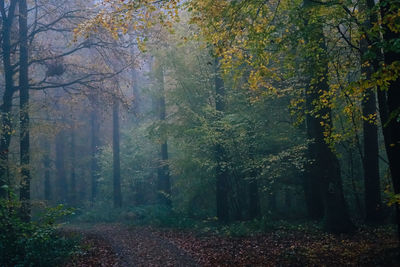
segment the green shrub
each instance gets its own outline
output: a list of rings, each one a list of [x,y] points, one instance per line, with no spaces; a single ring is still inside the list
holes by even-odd
[[[61,235],[57,231],[57,227],[56,220],[62,216],[70,214],[71,210],[64,209],[62,205],[49,209],[34,222],[23,222],[18,214],[20,203],[15,201],[0,200],[0,266],[56,266],[61,264],[78,248],[78,244],[77,240],[71,238],[67,238]]]

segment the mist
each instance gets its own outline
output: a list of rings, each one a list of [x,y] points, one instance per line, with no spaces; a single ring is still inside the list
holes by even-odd
[[[0,2],[1,26],[0,109],[1,113],[0,150],[0,266],[288,266],[365,265],[396,266],[399,262],[399,171],[400,145],[399,94],[398,3],[392,0],[333,3],[312,1],[200,1],[149,1],[12,0]]]

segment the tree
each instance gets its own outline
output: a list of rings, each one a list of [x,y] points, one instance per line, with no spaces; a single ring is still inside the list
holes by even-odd
[[[19,37],[20,35],[19,44],[20,48],[19,63],[19,82],[20,104],[20,151],[21,177],[20,199],[22,202],[22,217],[24,221],[30,221],[30,182],[31,178],[30,169],[30,154],[29,111],[29,82],[28,67],[29,69],[28,60],[29,56],[28,55],[28,9],[26,0],[19,0]]]
[[[159,155],[159,163],[157,173],[158,173],[157,188],[157,192],[159,204],[168,206],[169,208],[172,204],[171,199],[171,192],[170,175],[168,159],[168,147],[167,136],[165,130],[166,129],[162,129],[160,135],[160,141],[161,143]],[[158,105],[158,111],[159,119],[161,124],[166,124],[166,103],[165,99],[164,78],[164,73],[163,66],[159,65],[157,71],[158,72],[157,79],[157,86],[159,86]]]
[[[96,107],[97,103],[92,103],[92,110],[90,113],[90,133],[91,145],[90,149],[91,153],[91,197],[92,206],[95,201],[96,201],[97,193],[97,182],[99,178],[99,173],[98,152],[100,144],[99,137],[99,129],[100,131],[98,116]]]
[[[121,182],[120,159],[120,138],[119,115],[119,100],[115,99],[113,104],[112,111],[113,117],[112,115],[113,121],[113,141],[112,145],[113,149],[113,191],[114,207],[117,208],[122,206]]]
[[[226,223],[230,220],[229,207],[229,187],[228,183],[229,176],[227,164],[226,153],[222,144],[217,141],[215,148],[216,174],[215,172],[216,186],[216,198],[217,216],[220,221]],[[224,83],[220,75],[219,59],[218,61],[217,57],[214,62],[215,72],[214,71],[215,79],[215,97],[216,123],[221,120],[224,113],[225,105],[225,92]],[[223,136],[224,132],[219,132],[218,134]]]
[[[70,187],[68,201],[72,206],[76,205],[77,201],[77,197],[76,176],[76,154],[75,149],[76,151],[75,123],[72,123],[70,131]]]
[[[55,138],[55,152],[56,156],[55,160],[55,164],[57,179],[57,183],[56,181],[57,187],[56,191],[57,193],[57,201],[60,203],[67,203],[68,191],[68,187],[66,171],[65,164],[65,147],[66,137],[64,129],[60,129]]]
[[[384,131],[383,131],[386,150],[389,162],[389,166],[394,190],[394,194],[400,194],[400,167],[397,160],[400,158],[400,121],[399,117],[400,111],[400,76],[398,72],[400,61],[400,53],[395,44],[399,41],[400,35],[395,25],[399,18],[396,12],[400,9],[400,4],[396,1],[389,1],[385,0],[380,3],[380,11],[383,22],[382,28],[383,34],[384,47],[383,51],[384,55],[384,61],[385,65],[382,69],[383,80],[389,72],[390,77],[386,87],[387,91],[386,100],[384,94],[378,94],[379,102],[379,107],[382,112],[382,120]],[[399,203],[396,203],[397,219],[396,219],[399,230],[398,234],[400,240],[400,208]],[[371,2],[368,6],[372,6]]]
[[[1,114],[2,124],[0,146],[0,197],[7,197],[7,190],[4,188],[9,184],[8,169],[8,162],[9,146],[13,128],[11,122],[11,118],[12,100],[15,89],[14,86],[14,72],[12,60],[12,38],[11,31],[18,1],[14,0],[9,2],[8,13],[6,8],[5,1],[0,1],[0,10],[2,18],[2,52],[5,82],[5,90],[3,94],[3,103],[1,106]]]
[[[367,88],[362,100],[363,130],[364,137],[363,140],[364,156],[362,160],[364,173],[365,199],[366,221],[369,222],[380,222],[383,218],[381,211],[381,193],[379,167],[379,160],[378,127],[376,121],[368,118],[377,114],[376,101],[376,88]],[[373,64],[369,64],[368,53],[370,43],[369,38],[367,40],[368,31],[371,31],[373,21],[371,21],[371,12],[365,4],[365,6],[367,17],[364,23],[364,29],[365,33],[360,41],[361,70],[366,80],[372,80]]]
[[[44,178],[44,199],[49,202],[52,198],[52,189],[50,179],[51,164],[50,155],[51,148],[49,140],[46,139],[44,142],[44,154],[43,158]]]
[[[309,151],[321,178],[321,187],[322,197],[324,201],[324,224],[327,231],[336,233],[340,233],[352,231],[354,227],[351,222],[347,210],[347,205],[344,198],[339,161],[329,145],[326,141],[324,132],[332,128],[332,123],[331,110],[327,106],[320,108],[313,105],[329,90],[328,79],[328,63],[326,55],[326,48],[322,25],[317,22],[311,22],[307,21],[306,26],[309,30],[308,42],[312,43],[315,52],[309,56],[309,66],[312,66],[308,73],[310,75],[310,83],[306,89],[306,104],[308,108],[308,112],[312,112],[312,118],[308,119],[307,131],[310,139],[312,140],[309,146]],[[306,14],[312,17],[312,1],[305,0],[304,5]]]

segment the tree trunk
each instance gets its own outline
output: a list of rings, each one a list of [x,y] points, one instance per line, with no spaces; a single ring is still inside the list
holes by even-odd
[[[133,100],[132,107],[134,114],[135,122],[138,122],[140,118],[140,97],[139,88],[137,71],[134,68],[132,71],[132,77],[133,81],[132,90]]]
[[[390,82],[387,91],[386,105],[385,106],[383,98],[380,102],[380,108],[384,109],[387,108],[387,112],[388,118],[382,121],[384,130],[384,138],[387,156],[388,156],[389,166],[391,174],[394,191],[395,194],[400,194],[400,165],[399,163],[400,155],[400,78],[397,74],[394,80]],[[393,64],[399,64],[400,60],[400,53],[394,49],[394,44],[391,43],[400,39],[400,33],[396,32],[393,28],[384,24],[382,25],[384,41],[388,44],[384,51],[384,62],[387,67]],[[383,22],[388,15],[394,15],[399,10],[400,6],[399,1],[389,1],[387,0],[382,2],[381,9],[381,15]],[[400,211],[399,204],[396,204],[398,232],[399,239],[400,241]]]
[[[254,156],[256,153],[256,149],[254,145],[256,140],[255,134],[255,130],[253,126],[255,122],[249,122],[251,123],[250,127],[252,128],[248,131],[249,145],[249,156],[252,164],[251,169],[249,172],[249,180],[246,181],[248,188],[247,190],[248,194],[248,219],[252,220],[261,217],[261,211],[259,194],[259,190],[257,176],[258,171],[256,167]]]
[[[383,218],[381,212],[381,190],[380,186],[379,163],[378,128],[374,121],[372,122],[366,119],[371,115],[377,115],[376,102],[376,96],[374,88],[368,88],[363,96],[362,105],[362,111],[364,119],[363,122],[363,131],[364,135],[363,142],[364,151],[363,162],[365,193],[365,200],[366,222],[380,222]],[[367,56],[368,48],[368,42],[366,38],[362,38],[360,42],[360,47],[362,67],[361,70],[366,80],[370,80],[372,76],[372,68],[368,64]],[[369,31],[372,27],[368,18],[364,25]]]
[[[309,140],[307,151],[308,157],[309,159],[306,164],[305,168],[306,170],[304,175],[303,184],[305,196],[305,200],[308,214],[308,217],[312,220],[319,220],[323,219],[324,215],[324,207],[321,184],[321,180],[319,174],[319,169],[314,167],[316,163],[313,159],[317,148],[314,140]],[[313,133],[311,125],[315,125],[317,123],[315,118],[308,112],[306,114],[306,125],[307,135],[309,139],[312,139]],[[306,110],[313,110],[312,99],[306,96]]]
[[[252,177],[248,184],[249,190],[248,188],[249,196],[249,218],[250,220],[258,218],[261,216],[260,202],[259,197],[258,186],[258,182],[256,178]]]
[[[277,203],[276,196],[277,198],[276,190],[275,186],[272,186],[271,191],[268,195],[268,207],[270,212],[274,215],[276,215],[278,211],[277,207]]]
[[[158,169],[158,179],[157,183],[158,197],[159,204],[169,206],[169,208],[172,204],[171,199],[171,192],[170,177],[168,161],[168,149],[167,136],[163,127],[160,138],[162,143],[160,149],[160,163]],[[160,89],[159,102],[159,119],[162,124],[165,123],[166,117],[166,105],[165,101],[164,80],[164,76],[163,71],[160,65],[159,74],[159,78],[158,76],[160,86],[159,91]]]
[[[315,107],[323,93],[329,91],[328,78],[328,60],[326,56],[326,47],[323,32],[322,25],[316,22],[310,23],[306,22],[306,26],[313,30],[309,34],[309,44],[315,46],[316,51],[320,50],[322,52],[310,54],[308,64],[309,68],[308,73],[312,78],[306,89],[306,100],[310,117],[308,120],[307,128],[308,138],[312,141],[309,145],[309,153],[313,162],[315,170],[318,170],[319,178],[321,182],[321,191],[324,202],[324,227],[326,231],[333,233],[342,233],[349,232],[354,230],[354,226],[350,220],[347,209],[347,206],[344,198],[340,167],[338,159],[325,140],[324,130],[332,128],[331,111],[329,107]],[[307,8],[314,4],[308,0],[304,0],[304,6]],[[328,128],[323,128],[325,124]]]
[[[11,139],[12,129],[13,127],[11,121],[12,99],[15,91],[13,77],[13,70],[11,60],[11,29],[15,15],[15,11],[18,0],[11,0],[8,10],[8,14],[7,16],[4,1],[1,1],[0,9],[2,18],[2,52],[5,84],[5,90],[3,96],[3,105],[1,105],[1,122],[2,124],[0,146],[0,198],[6,198],[8,190],[5,187],[9,185],[8,168],[8,161],[9,147]]]
[[[63,129],[58,133],[57,134],[55,140],[55,146],[56,158],[55,163],[57,178],[57,195],[58,193],[57,201],[61,203],[65,203],[67,202],[68,190],[67,185],[68,187],[65,169],[65,134],[63,130]]]
[[[305,195],[305,201],[309,218],[312,220],[322,220],[324,216],[325,207],[324,205],[322,189],[322,181],[320,175],[320,169],[315,160],[316,152],[318,150],[318,146],[315,140],[315,125],[319,126],[319,122],[311,112],[314,108],[313,102],[317,96],[312,96],[311,88],[306,88],[305,93],[305,99],[306,111],[305,118],[306,132],[308,140],[307,151],[308,160],[305,165],[305,170],[303,182],[303,186]],[[309,70],[307,74],[309,77],[308,85],[311,83],[311,79],[313,75],[313,70]],[[308,0],[304,0],[304,5],[309,4]],[[310,24],[306,20],[305,25]],[[310,65],[313,59],[310,59]]]
[[[120,140],[119,117],[119,103],[117,99],[115,99],[113,105],[113,190],[114,208],[118,208],[122,207],[121,182],[120,169]]]
[[[98,116],[96,110],[91,111],[91,171],[91,199],[92,205],[95,203],[97,194],[97,182],[99,178],[99,173],[98,175],[99,167],[98,158],[97,158],[99,143],[99,125]]]
[[[230,218],[229,205],[229,176],[228,171],[226,165],[226,153],[224,147],[218,140],[215,148],[216,170],[216,202],[217,214],[218,220],[224,223],[228,222]],[[217,116],[217,120],[220,120],[225,109],[225,94],[224,83],[220,75],[219,61],[217,57],[215,60],[215,97]],[[222,129],[218,129],[217,131],[222,131]]]
[[[28,32],[27,19],[28,13],[26,0],[19,0],[19,34],[20,48],[19,71],[20,106],[20,154],[21,174],[20,195],[20,199],[22,203],[21,211],[22,219],[25,221],[30,221],[30,214],[31,210],[30,203],[30,179],[31,181],[30,172],[30,155],[29,112],[29,91],[28,68]]]
[[[330,114],[330,110],[324,109],[326,110],[318,112],[319,117],[313,117],[307,126],[309,137],[312,141],[309,145],[309,154],[313,162],[314,170],[319,175],[320,183],[320,188],[324,204],[324,227],[328,232],[337,233],[342,233],[352,231],[354,227],[349,218],[343,192],[340,168],[338,159],[324,139],[324,128],[321,123],[331,123],[330,118],[327,120],[321,119],[325,116]],[[307,89],[307,103],[313,103],[319,100],[319,94],[317,93],[315,88],[323,91],[328,90],[328,85],[326,82],[326,76],[316,78],[317,81],[322,81],[317,85],[310,85]]]
[[[45,149],[44,153],[45,153],[43,158],[44,176],[44,198],[46,201],[50,201],[52,197],[51,194],[50,172],[50,144],[48,140],[46,138],[44,145],[44,149]]]
[[[400,78],[396,76],[395,80],[390,82],[386,92],[385,88],[377,88],[379,112],[386,151],[389,163],[389,167],[391,174],[394,191],[395,194],[400,194],[400,166],[397,161],[400,157],[400,120],[398,119],[400,110]],[[375,71],[379,71],[381,67],[380,63],[382,59],[387,67],[393,63],[400,61],[400,54],[392,49],[386,49],[393,46],[393,44],[385,46],[382,54],[382,47],[375,45],[381,43],[381,37],[377,34],[369,35],[369,50],[376,56],[371,60]],[[391,1],[383,0],[380,6],[380,15],[384,22],[386,15],[397,11],[400,7],[399,3],[395,1]],[[372,25],[378,23],[378,14],[375,10],[375,0],[366,0],[367,7],[366,12],[370,22],[370,27],[365,30],[368,31]],[[384,42],[389,43],[399,38],[399,33],[394,32],[386,25],[382,23],[383,37]],[[396,204],[396,221],[398,228],[398,238],[400,241],[400,209],[398,204]]]
[[[292,192],[288,189],[290,188],[286,188],[285,193],[285,205],[288,212],[290,212],[292,208]]]
[[[75,125],[73,124],[72,123],[71,134],[71,138],[70,157],[70,162],[71,166],[70,175],[70,180],[69,201],[70,205],[75,206],[77,198],[76,197],[77,193],[76,188],[76,161],[75,156],[76,158],[75,151],[76,147],[75,138],[75,128],[74,130]]]

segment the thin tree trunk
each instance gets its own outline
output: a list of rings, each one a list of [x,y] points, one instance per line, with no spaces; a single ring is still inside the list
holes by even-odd
[[[160,137],[162,143],[160,149],[160,163],[158,169],[158,183],[157,181],[158,199],[159,203],[170,207],[172,205],[171,198],[171,191],[170,176],[168,160],[169,159],[168,152],[168,146],[166,133],[162,132]],[[159,119],[161,123],[164,123],[166,119],[166,105],[165,101],[164,80],[164,74],[161,66],[160,65],[159,74],[160,94],[159,97]]]
[[[20,49],[19,72],[20,105],[20,155],[21,173],[20,198],[22,205],[21,209],[22,213],[22,219],[25,221],[30,221],[30,214],[31,210],[30,203],[30,179],[31,181],[30,172],[30,155],[29,112],[29,91],[28,68],[28,32],[27,19],[28,13],[26,0],[19,0],[19,33]]]
[[[138,122],[140,118],[140,97],[138,79],[139,81],[136,69],[133,69],[132,72],[133,86],[132,84],[133,103],[132,102],[135,121],[136,122]]]
[[[8,10],[8,15],[7,15],[4,1],[1,1],[0,9],[2,18],[2,52],[5,84],[5,90],[3,96],[3,104],[1,107],[1,120],[2,124],[0,146],[0,198],[6,198],[8,190],[5,187],[9,185],[8,168],[8,161],[9,147],[11,139],[12,131],[11,115],[13,95],[15,91],[13,77],[13,70],[11,60],[11,29],[15,15],[15,11],[18,0],[11,0]]]
[[[70,162],[71,166],[70,175],[70,189],[69,191],[70,195],[69,199],[69,203],[74,206],[76,203],[77,198],[76,197],[77,193],[76,188],[76,158],[75,149],[76,151],[75,134],[75,128],[74,130],[75,125],[73,123],[71,130],[71,138],[70,157]]]
[[[96,110],[94,109],[91,113],[91,170],[90,168],[91,176],[91,201],[92,205],[95,203],[97,194],[97,182],[99,178],[99,174],[98,173],[99,169],[99,165],[97,155],[98,155],[99,139],[99,125],[98,116]]]
[[[45,149],[44,153],[45,153],[43,158],[44,174],[44,197],[46,201],[50,201],[52,197],[51,194],[50,172],[50,144],[48,140],[46,138],[44,145],[44,149]]]
[[[218,140],[215,147],[216,169],[216,199],[217,217],[220,221],[225,223],[229,221],[230,217],[229,206],[229,182],[228,171],[226,165],[226,153],[224,147]],[[220,120],[225,109],[225,94],[224,83],[220,75],[219,61],[217,57],[215,60],[215,97],[217,116],[217,120]],[[217,130],[221,132],[221,129]]]
[[[251,124],[251,128],[248,133],[249,143],[250,141],[249,148],[249,157],[251,161],[252,165],[251,169],[249,172],[249,180],[246,181],[248,187],[247,192],[248,190],[248,217],[250,220],[261,217],[261,211],[259,194],[259,190],[257,176],[257,170],[255,162],[255,157],[256,149],[254,145],[256,140],[254,127]],[[254,122],[249,122],[252,123]]]
[[[122,207],[121,183],[120,168],[120,140],[119,117],[119,102],[115,98],[113,105],[113,191],[114,207],[117,208]]]
[[[270,194],[269,192],[268,199],[268,204],[269,210],[272,214],[276,215],[278,210],[277,210],[276,191],[276,187],[275,189],[273,185]]]
[[[257,178],[254,176],[252,176],[250,181],[248,182],[249,202],[249,219],[253,219],[261,217],[260,201],[259,199],[258,184]]]
[[[57,177],[57,195],[58,193],[57,200],[58,202],[65,203],[67,202],[68,190],[67,185],[68,187],[67,180],[65,169],[65,134],[63,130],[62,130],[56,135],[55,142],[55,146],[56,158],[55,162]]]
[[[289,211],[290,212],[292,208],[292,192],[287,188],[286,187],[285,194],[285,204],[287,211]]]
[[[357,209],[358,207],[359,214],[363,215],[363,207],[362,207],[359,195],[357,191],[357,189],[354,177],[354,167],[353,154],[350,147],[348,152],[349,156],[349,160],[350,177],[352,185],[353,193],[355,198]]]

